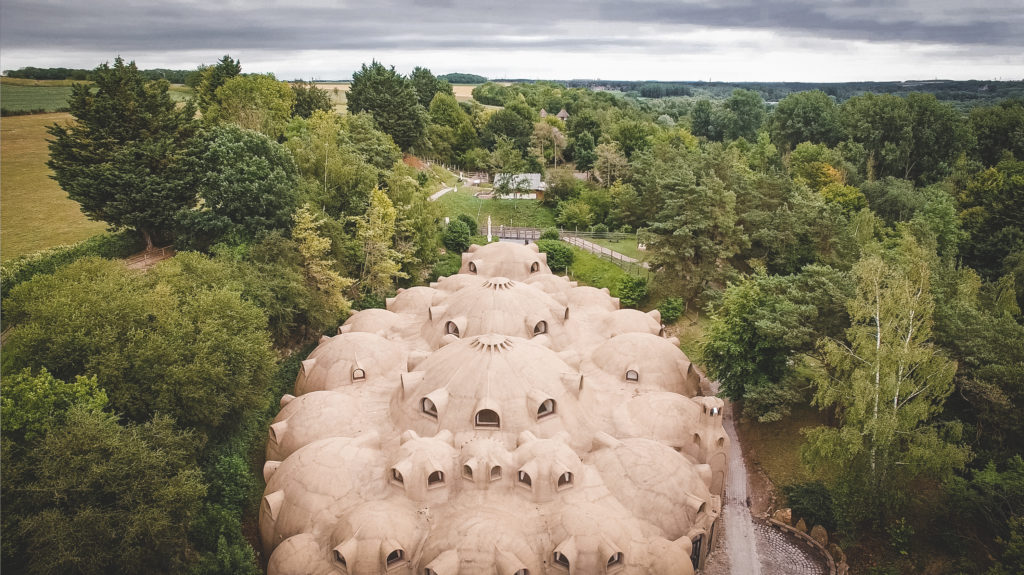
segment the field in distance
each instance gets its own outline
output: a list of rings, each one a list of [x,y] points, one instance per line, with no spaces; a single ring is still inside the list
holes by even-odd
[[[64,191],[49,176],[51,172],[45,164],[49,157],[46,127],[56,122],[68,122],[73,119],[67,112],[5,117],[0,125],[0,190],[0,259],[4,260],[57,245],[74,243],[104,231],[106,224],[89,220],[81,213],[78,203],[69,199]]]

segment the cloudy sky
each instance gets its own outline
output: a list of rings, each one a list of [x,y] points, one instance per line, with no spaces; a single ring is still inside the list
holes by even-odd
[[[635,80],[824,81],[932,79],[1024,79],[1024,0],[566,0],[562,2],[466,0],[121,0],[1,0],[0,5],[0,69],[13,69],[25,66],[91,68],[118,55],[135,60],[141,68],[190,69],[226,54],[241,60],[245,72],[272,72],[280,78],[347,79],[361,63],[376,59],[406,72],[421,64],[437,73],[468,72],[491,77],[570,79],[587,78]]]

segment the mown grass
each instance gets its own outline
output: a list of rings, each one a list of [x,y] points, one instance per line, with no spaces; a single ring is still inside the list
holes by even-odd
[[[45,164],[49,156],[46,127],[54,123],[71,121],[71,116],[65,113],[7,117],[0,122],[0,214],[0,259],[5,261],[14,257],[58,245],[75,243],[103,231],[106,224],[87,220],[81,212],[77,203],[67,198],[66,193],[49,176],[51,172]]]
[[[461,214],[466,214],[474,218],[480,226],[486,226],[488,214],[492,217],[492,230],[496,234],[499,226],[530,227],[542,228],[553,227],[555,223],[552,210],[533,200],[480,199],[473,196],[473,192],[478,189],[466,187],[446,194],[438,200],[444,215],[453,218]]]
[[[827,424],[826,417],[815,407],[801,403],[793,406],[791,413],[780,421],[771,423],[760,423],[751,418],[741,417],[736,418],[737,428],[751,460],[760,466],[771,481],[777,488],[796,483],[810,481],[812,478],[800,460],[800,448],[804,441],[800,430]]]
[[[619,240],[611,239],[584,238],[593,243],[605,247],[624,255],[639,260],[643,260],[645,252],[641,252],[638,248],[637,238],[634,236],[628,239]]]

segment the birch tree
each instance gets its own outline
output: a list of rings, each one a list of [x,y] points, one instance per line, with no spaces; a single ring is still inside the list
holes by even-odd
[[[852,523],[897,512],[908,482],[921,477],[942,478],[965,463],[968,450],[955,442],[958,435],[954,426],[943,426],[933,419],[952,390],[956,364],[941,355],[931,342],[933,302],[929,284],[929,254],[907,234],[893,252],[885,253],[878,244],[867,246],[860,261],[853,268],[857,292],[847,305],[852,325],[846,332],[847,340],[825,339],[820,342],[827,370],[816,382],[815,404],[823,408],[835,408],[839,423],[837,427],[819,427],[808,431],[803,456],[811,468],[832,482],[846,519]]]
[[[396,228],[396,209],[384,191],[378,188],[372,192],[369,207],[364,217],[358,220],[358,238],[362,244],[364,252],[364,264],[360,282],[363,291],[383,296],[393,289],[394,278],[407,278],[407,274],[401,271],[401,254],[392,247]]]

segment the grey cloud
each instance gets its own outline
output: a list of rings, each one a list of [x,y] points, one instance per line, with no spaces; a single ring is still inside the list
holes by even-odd
[[[980,9],[950,2],[924,3],[920,0],[881,3],[874,0],[843,3],[796,0],[682,2],[669,0],[635,1],[500,2],[489,5],[461,0],[438,3],[423,0],[343,3],[325,2],[303,4],[266,2],[117,2],[110,0],[4,0],[0,28],[3,46],[11,48],[139,50],[200,50],[251,49],[278,50],[546,48],[552,49],[653,48],[655,43],[638,32],[644,26],[683,31],[698,27],[777,31],[783,34],[833,39],[1024,48],[1024,6],[1017,0]],[[611,38],[600,33],[614,25],[621,35]]]

